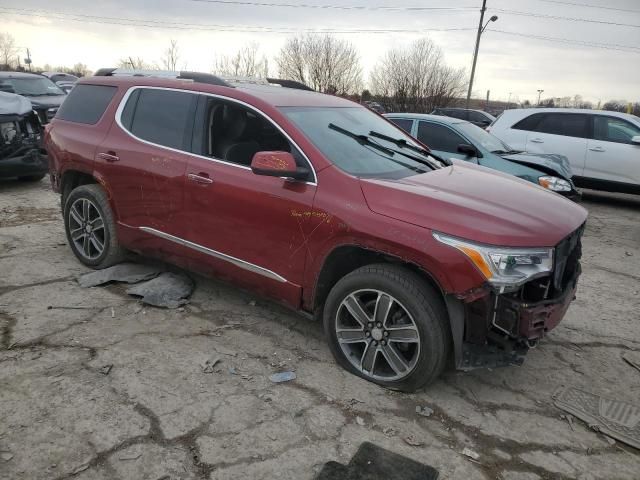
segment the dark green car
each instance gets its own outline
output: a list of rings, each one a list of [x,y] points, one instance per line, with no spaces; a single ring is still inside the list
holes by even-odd
[[[394,113],[383,115],[388,119],[429,147],[435,155],[448,159],[456,159],[468,161],[518,177],[536,184],[574,200],[580,199],[580,195],[572,181],[572,172],[567,158],[561,155],[549,154],[534,154],[514,150],[496,137],[467,121],[438,115]]]

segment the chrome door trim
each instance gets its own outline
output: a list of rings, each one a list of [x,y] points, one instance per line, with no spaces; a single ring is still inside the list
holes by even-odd
[[[306,154],[283,128],[262,111],[254,106],[243,101],[223,95],[178,88],[139,85],[130,87],[122,98],[115,113],[115,122],[125,134],[136,140],[145,144],[169,151],[187,155],[197,158],[245,170],[251,171],[250,167],[226,161],[218,158],[205,156],[190,152],[154,143],[143,139],[135,135],[131,132],[122,124],[121,117],[124,109],[129,98],[135,90],[142,89],[162,90],[179,92],[212,97],[239,104],[249,109],[254,111],[274,126],[287,140],[291,142],[304,158],[310,167],[314,177],[312,181],[300,182],[312,186],[317,186],[318,182],[318,177],[314,166]]]
[[[289,283],[285,278],[270,270],[240,259],[214,250],[195,243],[149,227],[141,226],[139,229],[145,232],[186,247],[190,248],[218,259],[226,261],[233,264],[238,267],[283,283]]]

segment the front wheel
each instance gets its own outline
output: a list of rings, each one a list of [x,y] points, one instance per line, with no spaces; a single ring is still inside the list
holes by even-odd
[[[418,275],[400,266],[381,264],[362,267],[347,275],[334,286],[327,298],[324,311],[324,326],[331,350],[338,363],[349,371],[363,378],[391,389],[411,392],[435,380],[441,373],[446,363],[450,348],[450,334],[446,310],[440,295]]]

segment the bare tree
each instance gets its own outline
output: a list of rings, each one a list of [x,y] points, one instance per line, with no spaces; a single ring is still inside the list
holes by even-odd
[[[416,41],[406,48],[397,48],[389,50],[375,66],[370,76],[372,92],[389,111],[430,112],[435,107],[448,105],[457,97],[463,94],[466,86],[466,78],[464,69],[456,69],[446,65],[442,50],[429,39],[425,38]]]
[[[117,66],[118,68],[140,70],[158,70],[157,65],[145,62],[141,57],[136,57],[128,56],[120,59]]]
[[[213,73],[238,77],[268,77],[268,61],[266,57],[259,52],[259,46],[256,42],[245,45],[232,55],[223,55],[214,59]]]
[[[176,40],[170,39],[170,46],[166,49],[162,58],[162,64],[166,70],[173,71],[177,71],[177,65],[179,61],[180,57],[178,45]]]
[[[314,35],[289,38],[276,59],[280,77],[300,81],[319,91],[341,95],[357,93],[362,89],[362,70],[358,53],[356,49],[350,42],[338,39],[329,35],[320,36]]]
[[[7,69],[11,69],[18,65],[19,61],[18,55],[19,49],[15,44],[15,40],[10,34],[6,33],[0,33],[0,69],[6,68]]]

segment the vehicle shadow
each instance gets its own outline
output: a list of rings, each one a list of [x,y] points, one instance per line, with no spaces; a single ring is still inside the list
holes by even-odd
[[[617,193],[604,192],[584,189],[582,191],[582,198],[583,202],[591,204],[598,204],[604,206],[621,207],[625,207],[633,209],[640,209],[640,195],[636,195]]]

